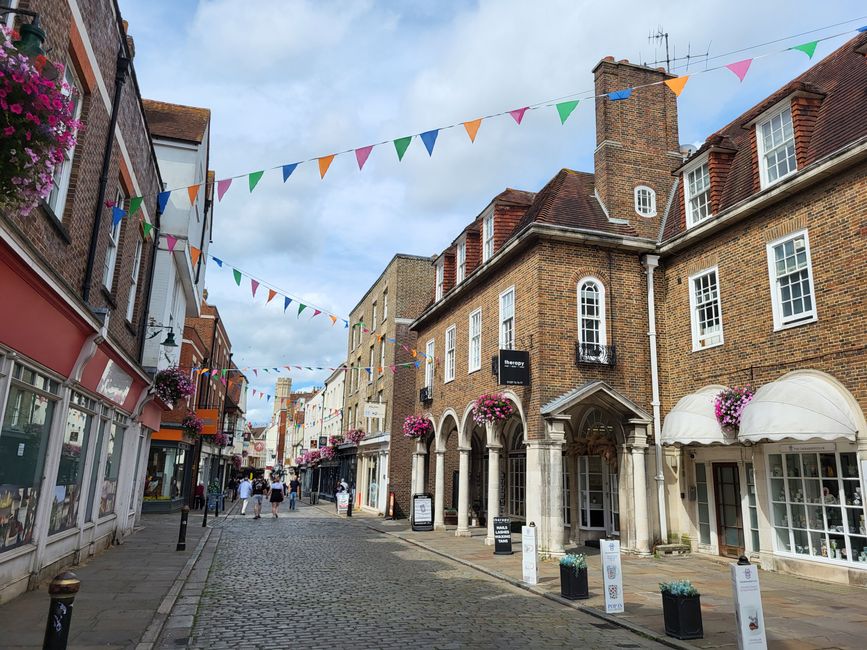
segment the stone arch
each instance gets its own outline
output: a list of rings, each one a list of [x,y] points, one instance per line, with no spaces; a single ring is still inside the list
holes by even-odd
[[[523,428],[523,438],[525,445],[528,441],[527,432],[527,421],[521,398],[511,390],[506,390],[502,391],[503,395],[512,402],[516,409]]]
[[[456,412],[450,407],[443,412],[440,418],[438,426],[435,425],[437,446],[437,451],[445,451],[448,438],[453,429],[457,429],[460,437],[459,419]],[[449,426],[450,422],[454,426]]]

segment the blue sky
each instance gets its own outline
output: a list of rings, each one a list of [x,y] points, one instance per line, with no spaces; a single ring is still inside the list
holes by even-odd
[[[568,0],[428,2],[237,0],[119,0],[136,45],[135,68],[144,97],[208,108],[212,111],[211,166],[221,178],[364,146],[593,88],[592,67],[606,54],[639,63],[662,55],[646,37],[661,24],[677,54],[707,50],[714,56],[867,15],[861,2],[601,2]],[[473,145],[462,128],[440,132],[432,158],[416,138],[400,163],[391,144],[375,148],[361,173],[352,154],[337,157],[323,181],[314,162],[300,166],[285,185],[279,171],[267,172],[252,195],[240,178],[216,207],[212,254],[294,295],[346,316],[396,251],[429,256],[442,250],[493,196],[507,187],[536,191],[562,167],[591,171],[595,137],[592,102],[583,102],[562,127],[553,107],[528,113],[519,127],[508,116],[484,122]],[[284,315],[278,300],[266,306],[263,291],[253,301],[248,286],[236,287],[230,272],[211,265],[206,276],[210,299],[222,312],[239,366],[340,365],[346,354],[346,331],[320,316],[313,320]],[[802,52],[787,52],[756,61],[743,83],[725,69],[691,78],[678,102],[681,143],[697,143],[812,64]],[[865,19],[719,59],[717,64],[772,51],[865,24]],[[319,384],[330,373],[292,372],[295,387]],[[248,416],[257,422],[270,418],[271,404],[250,399]],[[249,375],[254,389],[273,393],[273,377]],[[846,40],[842,37],[819,44],[815,62]]]

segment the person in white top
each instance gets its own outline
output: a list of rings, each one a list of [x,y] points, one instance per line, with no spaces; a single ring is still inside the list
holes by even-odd
[[[248,477],[245,476],[242,480],[238,487],[238,495],[242,502],[241,510],[241,514],[245,515],[249,499],[252,493],[252,484]]]
[[[280,504],[283,501],[285,493],[285,486],[279,478],[275,478],[271,484],[269,492],[270,496],[269,500],[271,504],[272,512],[274,518],[278,518],[278,512]]]

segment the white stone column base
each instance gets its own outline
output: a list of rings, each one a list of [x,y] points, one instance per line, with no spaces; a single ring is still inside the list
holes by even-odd
[[[458,528],[455,533],[455,536],[460,537],[470,537],[471,533],[469,529],[462,529]]]

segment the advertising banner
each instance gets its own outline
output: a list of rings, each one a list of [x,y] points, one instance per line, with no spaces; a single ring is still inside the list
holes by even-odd
[[[611,540],[605,539],[600,542],[602,560],[603,578],[605,598],[605,612],[610,613],[623,613],[625,608],[622,582],[620,544],[619,540]]]

